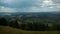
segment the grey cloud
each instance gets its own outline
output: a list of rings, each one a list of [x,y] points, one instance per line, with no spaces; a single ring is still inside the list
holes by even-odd
[[[14,0],[10,3],[5,2],[7,1],[4,2],[4,0],[2,0],[0,6],[2,6],[14,8],[23,8],[27,7],[38,6],[40,3],[41,5],[41,2],[36,0]],[[41,0],[41,1],[42,1],[43,0]]]

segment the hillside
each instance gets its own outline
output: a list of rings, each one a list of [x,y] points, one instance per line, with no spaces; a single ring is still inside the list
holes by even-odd
[[[60,34],[60,31],[25,31],[18,29],[7,26],[0,26],[0,34]]]

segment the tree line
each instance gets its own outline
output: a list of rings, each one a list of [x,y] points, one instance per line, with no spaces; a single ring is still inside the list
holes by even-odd
[[[8,21],[4,18],[0,18],[0,25],[3,26],[10,26],[11,27],[20,29],[25,30],[38,31],[45,31],[56,30],[60,31],[60,24],[48,23],[34,23],[30,22],[22,23],[23,22],[19,23],[18,24],[18,20],[16,19],[9,21],[11,22]]]

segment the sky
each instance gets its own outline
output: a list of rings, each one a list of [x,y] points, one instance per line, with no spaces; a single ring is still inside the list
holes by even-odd
[[[56,11],[60,11],[60,0],[0,0],[0,12],[47,12]]]

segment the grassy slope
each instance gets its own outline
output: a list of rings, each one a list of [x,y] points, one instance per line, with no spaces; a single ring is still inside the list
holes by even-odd
[[[60,31],[24,31],[19,29],[8,27],[10,26],[0,26],[0,34],[60,34]]]

